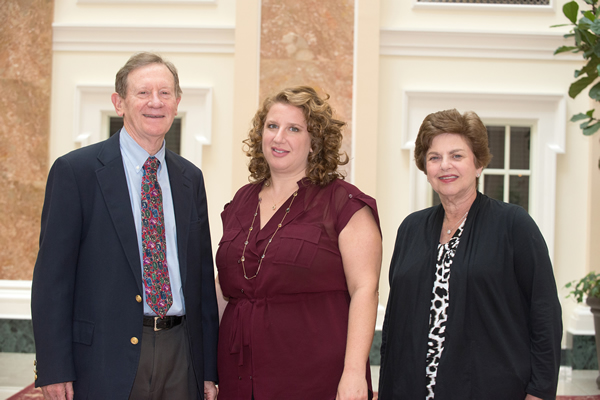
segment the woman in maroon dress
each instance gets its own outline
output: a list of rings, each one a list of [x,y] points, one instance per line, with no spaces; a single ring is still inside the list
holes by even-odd
[[[343,122],[333,118],[331,106],[310,87],[297,87],[284,90],[266,100],[255,116],[246,144],[252,183],[241,188],[222,213],[223,231],[216,258],[222,292],[228,302],[221,321],[218,352],[220,400],[326,400],[367,399],[372,397],[368,357],[375,325],[381,257],[381,237],[375,200],[344,180],[337,167],[348,162],[340,153]]]

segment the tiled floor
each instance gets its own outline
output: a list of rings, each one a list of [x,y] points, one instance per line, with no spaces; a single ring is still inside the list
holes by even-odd
[[[33,382],[33,366],[34,354],[9,353],[0,352],[0,400],[5,400]],[[566,368],[561,370],[560,379],[558,387],[557,395],[570,395],[574,396],[591,395],[600,395],[600,391],[596,385],[596,379],[599,375],[599,371],[581,370],[570,371]],[[373,382],[377,382],[379,375],[379,368],[372,365],[371,370]]]
[[[0,400],[4,400],[16,393],[33,382],[34,376],[33,367],[34,354],[12,353],[0,352]]]

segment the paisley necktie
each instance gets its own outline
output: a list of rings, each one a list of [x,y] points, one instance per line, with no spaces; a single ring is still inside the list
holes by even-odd
[[[166,316],[167,312],[172,304],[172,295],[166,257],[166,244],[162,196],[162,192],[157,179],[157,172],[160,162],[155,157],[150,156],[143,165],[144,173],[142,178],[141,195],[142,237],[143,267],[144,274],[143,278],[147,303],[154,312],[162,318]]]

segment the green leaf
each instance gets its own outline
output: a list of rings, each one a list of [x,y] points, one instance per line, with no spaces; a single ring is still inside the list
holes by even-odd
[[[573,46],[560,46],[554,53],[554,55],[565,52],[570,51],[574,49],[577,49],[577,47]]]
[[[586,114],[582,113],[578,113],[578,114],[572,116],[570,120],[572,122],[576,122],[580,120],[589,118],[590,117]]]
[[[584,30],[580,32],[581,34],[581,39],[591,47],[592,47],[596,44],[598,37],[593,33],[589,31],[585,30]]]
[[[592,125],[587,127],[588,128],[583,129],[583,134],[587,136],[593,135],[595,133],[600,129],[600,122],[596,122],[596,123]],[[597,293],[595,297],[598,297]]]
[[[589,60],[586,65],[582,68],[579,75],[583,74],[592,75],[597,75],[599,71],[597,68],[600,63],[600,59],[597,55],[593,55]]]
[[[597,19],[591,24],[589,29],[595,34],[597,35],[600,34],[600,20],[598,19]]]
[[[588,120],[580,124],[579,127],[583,130],[584,130],[594,121],[590,119],[591,120]]]
[[[577,29],[573,31],[575,32],[574,33],[575,41],[576,46],[581,47],[582,43],[581,45],[582,38],[581,31]]]
[[[586,113],[587,116],[591,118],[593,118],[593,115],[595,110],[593,109],[589,110]]]
[[[592,21],[594,21],[596,20],[596,16],[592,13],[594,12],[587,10],[589,11],[585,11],[583,15],[588,19]]]
[[[569,95],[571,98],[575,98],[579,93],[594,81],[597,77],[597,75],[593,75],[591,76],[587,76],[578,80],[570,85],[569,91]]]
[[[566,17],[574,24],[576,23],[577,16],[579,8],[577,2],[573,0],[573,1],[566,3],[563,7],[563,12]]]
[[[595,100],[600,100],[600,83],[598,83],[592,87],[589,92],[589,97]]]
[[[556,27],[569,26],[573,24],[558,24],[556,25],[552,25],[549,27],[553,28]]]

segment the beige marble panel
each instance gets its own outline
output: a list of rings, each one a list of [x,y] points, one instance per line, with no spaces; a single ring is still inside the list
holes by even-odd
[[[0,85],[3,94],[0,98],[0,189],[0,241],[2,248],[0,252],[0,279],[23,280],[31,279],[38,246],[40,216],[48,167],[48,154],[52,49],[52,25],[54,1],[50,0],[0,0]]]
[[[290,86],[301,85],[313,86],[318,92],[331,95],[330,103],[334,109],[337,117],[347,123],[344,132],[343,150],[351,156],[353,75],[354,23],[354,0],[263,0],[261,8],[260,82],[260,102],[268,95]],[[349,164],[345,169],[349,174]]]

